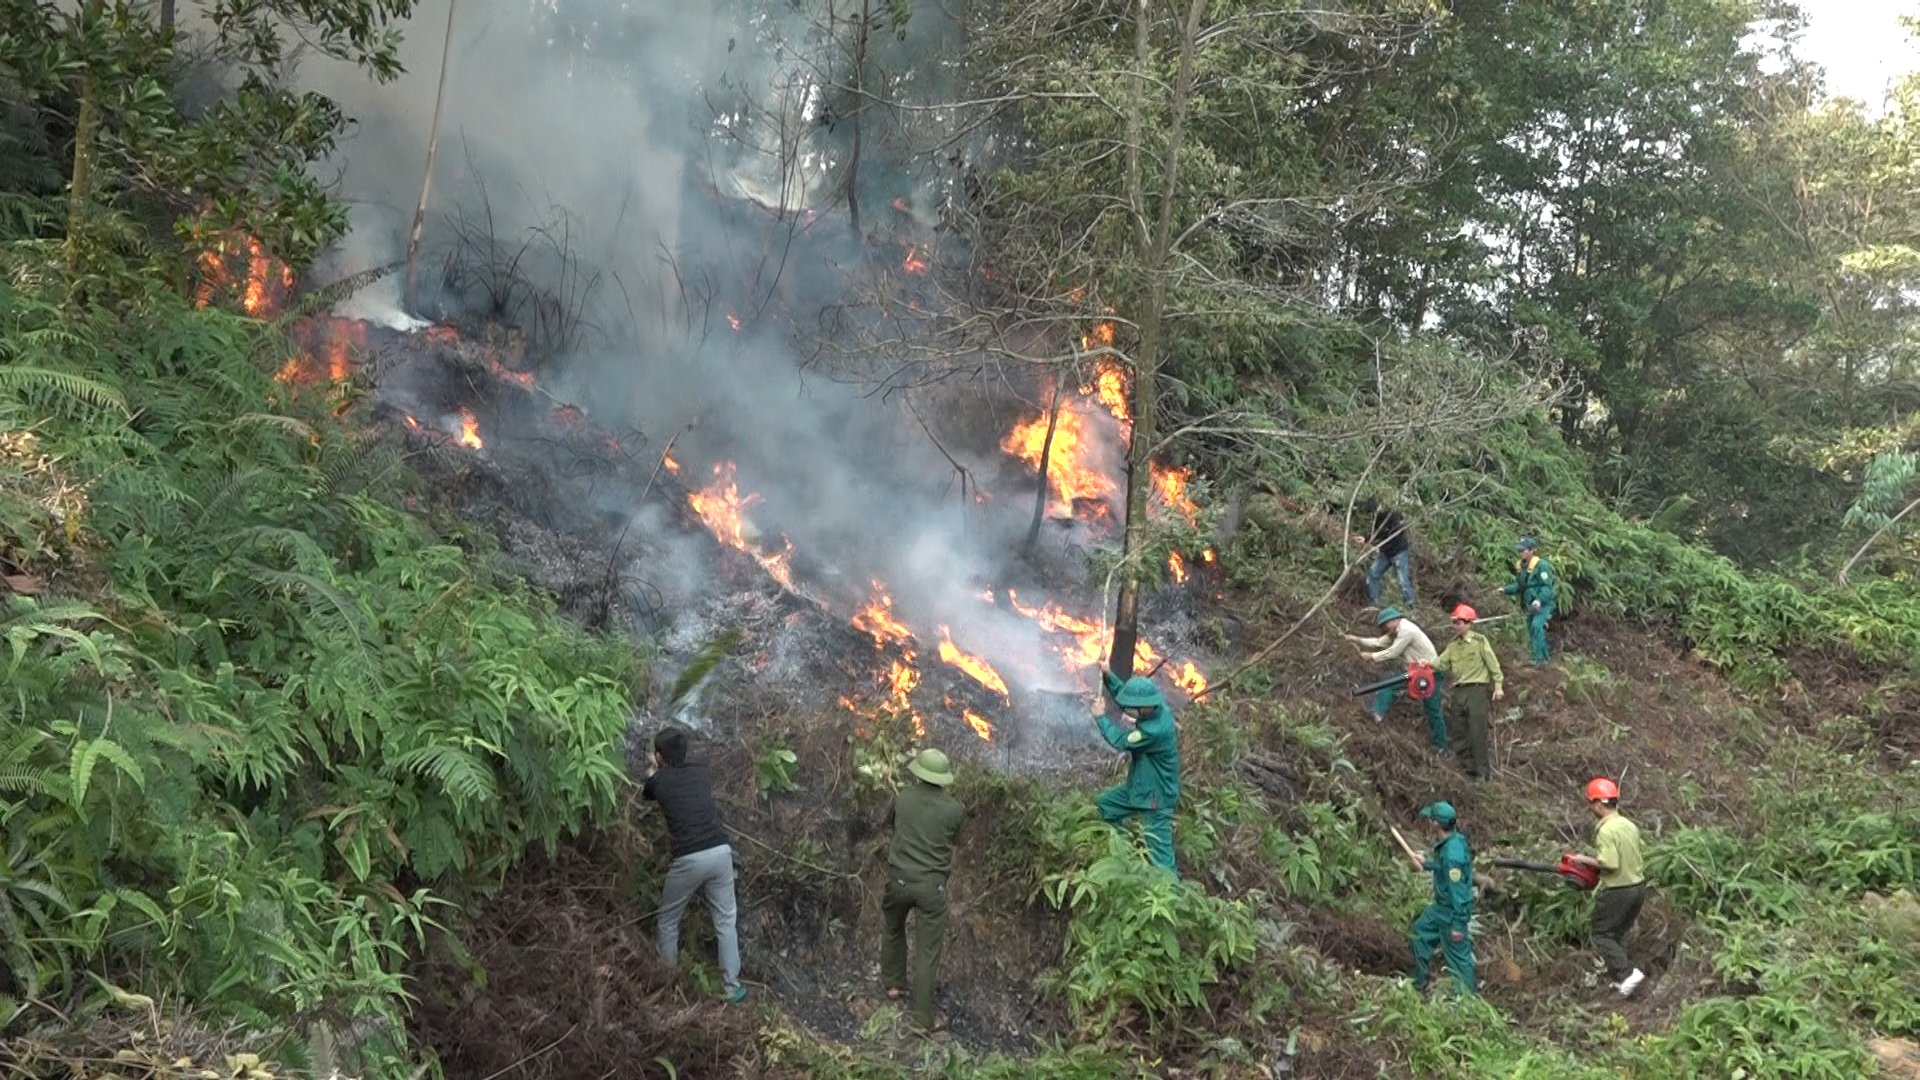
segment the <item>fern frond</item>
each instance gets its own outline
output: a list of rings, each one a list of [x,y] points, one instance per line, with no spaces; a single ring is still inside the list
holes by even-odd
[[[0,366],[0,392],[32,396],[42,404],[68,404],[76,406],[78,412],[111,413],[124,417],[131,416],[124,398],[117,389],[105,383],[69,372],[37,367],[10,366]]]
[[[469,804],[491,801],[495,794],[494,777],[487,765],[465,750],[443,744],[435,744],[412,750],[394,759],[391,768],[434,779],[457,804]]]
[[[303,441],[313,438],[314,430],[310,425],[296,418],[277,414],[261,413],[248,413],[234,418],[227,426],[236,431],[252,426],[276,428]]]

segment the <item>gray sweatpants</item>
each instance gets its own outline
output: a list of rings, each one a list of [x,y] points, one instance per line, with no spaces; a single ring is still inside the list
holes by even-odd
[[[718,941],[719,961],[726,991],[730,992],[739,987],[741,965],[736,924],[735,876],[730,845],[723,845],[675,858],[671,863],[663,889],[662,902],[658,917],[658,940],[662,960],[668,967],[678,967],[679,924],[696,890],[704,889]]]

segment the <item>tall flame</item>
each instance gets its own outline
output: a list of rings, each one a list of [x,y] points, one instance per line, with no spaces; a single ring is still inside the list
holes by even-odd
[[[1184,560],[1178,551],[1170,551],[1168,558],[1168,568],[1175,584],[1183,584],[1189,575]]]
[[[459,438],[461,444],[476,449],[481,449],[484,445],[479,433],[478,422],[474,415],[469,409],[462,407],[460,411],[462,429]]]
[[[1155,492],[1166,507],[1180,514],[1191,524],[1197,522],[1199,511],[1186,492],[1192,475],[1191,469],[1166,466],[1150,462],[1150,473]]]
[[[1089,467],[1087,461],[1091,448],[1084,418],[1076,401],[1062,402],[1050,447],[1047,443],[1048,417],[1044,414],[1017,426],[1002,440],[1001,449],[1038,469],[1044,447],[1047,454],[1049,484],[1058,512],[1070,514],[1075,499],[1105,499],[1115,491],[1115,483],[1102,473]]]
[[[940,626],[941,640],[938,650],[941,660],[950,665],[957,667],[982,685],[1004,696],[1008,694],[1007,685],[997,671],[984,659],[963,652],[953,643],[948,626]]]
[[[978,737],[990,743],[992,742],[993,728],[990,722],[970,710],[966,710],[962,713],[964,719]]]

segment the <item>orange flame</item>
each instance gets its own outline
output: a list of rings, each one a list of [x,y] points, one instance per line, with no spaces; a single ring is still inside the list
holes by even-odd
[[[689,493],[689,500],[695,512],[722,543],[751,555],[783,587],[793,589],[791,573],[792,544],[783,537],[784,551],[772,554],[763,553],[755,543],[758,533],[744,514],[746,510],[761,500],[757,494],[740,495],[735,478],[735,463],[728,461],[714,465],[715,481],[703,490]]]
[[[409,428],[417,432],[422,430],[421,426],[417,419],[412,414],[406,414],[404,418]]]
[[[997,671],[984,659],[962,652],[952,641],[948,627],[940,626],[941,639],[938,651],[942,661],[958,668],[978,682],[1004,696],[1008,694],[1007,685]]]
[[[725,317],[731,328],[736,333],[740,332],[742,325],[742,321],[735,315],[731,313],[727,313]]]
[[[910,275],[925,275],[929,268],[929,263],[918,255],[917,247],[909,247],[902,265],[904,272]]]
[[[1115,418],[1125,423],[1130,423],[1131,416],[1126,391],[1125,374],[1117,364],[1103,358],[1098,368],[1095,390],[1100,401]]]
[[[1168,568],[1175,584],[1182,584],[1186,581],[1188,574],[1184,560],[1178,551],[1170,551],[1168,559]]]
[[[963,711],[963,717],[978,737],[990,743],[992,742],[993,729],[991,723],[970,710]]]
[[[294,278],[290,268],[267,252],[258,239],[251,236],[229,234],[217,238],[198,255],[196,262],[202,278],[195,295],[196,305],[203,308],[222,296],[231,297],[237,293],[243,310],[256,318],[269,318],[275,313],[293,285]],[[244,279],[231,267],[244,262]]]
[[[1089,467],[1085,461],[1091,449],[1083,417],[1076,402],[1070,400],[1062,405],[1048,453],[1048,480],[1058,511],[1070,514],[1075,499],[1104,499],[1115,491],[1115,483],[1103,474]],[[1043,448],[1047,446],[1048,417],[1043,414],[1014,428],[1002,441],[1001,448],[1038,470]]]
[[[1156,463],[1150,463],[1150,472],[1155,492],[1163,504],[1181,515],[1191,524],[1198,521],[1198,509],[1186,493],[1192,474],[1190,469],[1162,466]]]
[[[1174,677],[1174,683],[1191,696],[1197,696],[1207,689],[1208,683],[1205,677],[1193,662],[1189,660],[1183,662],[1181,667]]]
[[[662,464],[670,474],[676,475],[680,472],[681,466],[670,454],[663,455]]]
[[[873,637],[876,647],[882,647],[889,641],[904,643],[914,640],[911,631],[897,620],[892,613],[893,598],[885,592],[882,584],[876,579],[872,581],[874,593],[870,602],[851,618],[852,625]]]
[[[484,445],[479,433],[477,420],[471,411],[463,406],[460,410],[462,428],[459,440],[461,444],[476,449],[481,449]]]

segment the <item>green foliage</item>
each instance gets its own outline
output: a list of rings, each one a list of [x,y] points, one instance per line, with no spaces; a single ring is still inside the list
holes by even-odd
[[[30,467],[0,476],[13,498],[0,522],[7,548],[62,589],[87,588],[91,602],[14,597],[0,617],[9,693],[0,698],[0,917],[10,975],[33,999],[63,999],[88,989],[79,972],[131,973],[150,995],[182,995],[254,1028],[323,1013],[398,1034],[408,993],[401,971],[438,903],[427,886],[459,875],[484,886],[535,844],[548,847],[612,811],[625,778],[619,749],[638,672],[629,651],[570,629],[522,585],[429,533],[392,503],[408,473],[389,449],[349,436],[315,408],[269,413],[276,337],[264,326],[153,295],[133,313],[73,315],[0,284],[0,393],[0,422],[38,415]],[[360,1047],[373,1074],[405,1061],[397,1045],[377,1039]],[[47,537],[72,535],[64,561],[54,560]],[[58,511],[52,492],[84,491]]]
[[[1136,842],[1100,820],[1083,798],[1047,804],[1042,840],[1051,864],[1068,864],[1045,877],[1040,890],[1052,907],[1071,911],[1066,948],[1067,967],[1058,983],[1079,1026],[1086,1031],[1105,1030],[1122,1011],[1138,1010],[1153,1029],[1180,1022],[1183,1013],[1206,1008],[1206,990],[1228,973],[1249,965],[1256,952],[1255,898],[1228,900],[1209,896],[1196,882],[1176,880],[1149,865]]]
[[[755,759],[756,788],[763,799],[775,794],[789,793],[797,790],[796,778],[798,766],[798,756],[784,745],[767,746]]]

